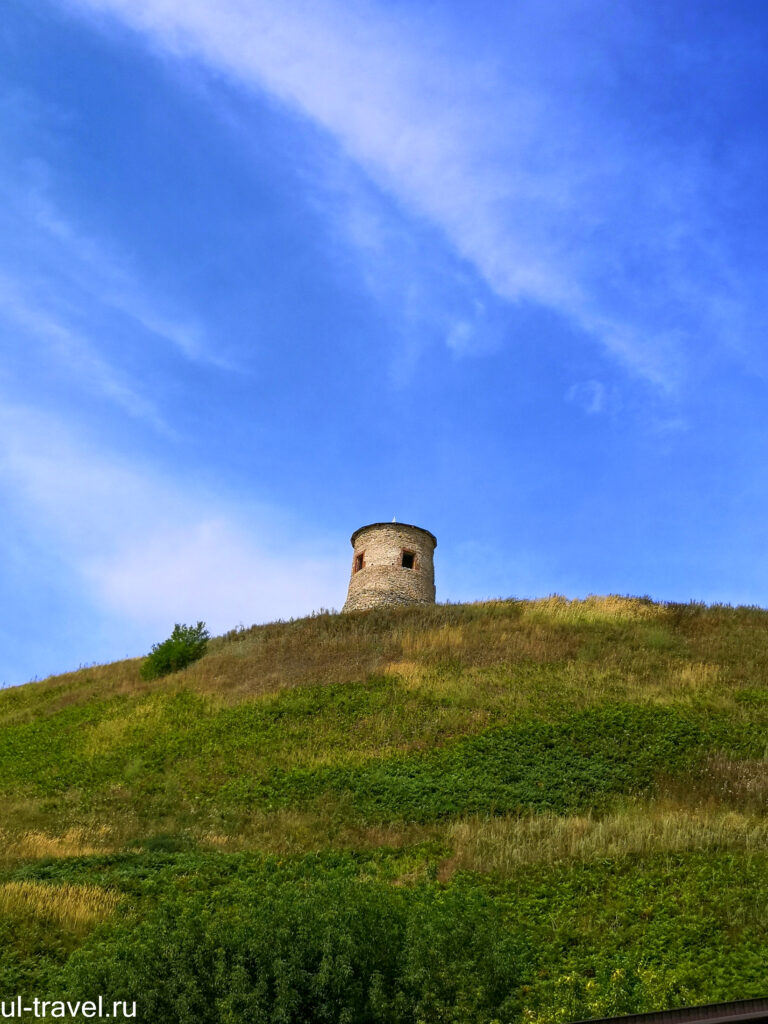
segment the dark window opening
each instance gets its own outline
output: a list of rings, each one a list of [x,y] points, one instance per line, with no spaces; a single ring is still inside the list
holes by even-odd
[[[414,552],[407,551],[403,551],[402,556],[402,564],[401,562],[403,568],[412,569],[415,567],[415,556]]]
[[[363,553],[360,553],[355,556],[354,565],[354,571],[355,573],[359,571],[363,568]]]

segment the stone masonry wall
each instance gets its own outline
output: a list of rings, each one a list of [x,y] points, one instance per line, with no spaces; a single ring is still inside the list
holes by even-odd
[[[402,524],[371,524],[355,532],[352,539],[354,554],[348,596],[343,611],[361,610],[382,606],[435,603],[434,567],[433,556],[436,541],[432,534],[418,527]],[[414,567],[409,569],[402,566],[403,551],[413,552],[415,558]],[[356,559],[361,554],[363,558],[363,567],[355,572]]]

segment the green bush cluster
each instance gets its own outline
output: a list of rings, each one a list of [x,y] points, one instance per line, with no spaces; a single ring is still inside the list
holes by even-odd
[[[152,650],[143,663],[140,672],[142,679],[152,680],[182,669],[200,658],[205,654],[210,635],[202,621],[198,621],[195,626],[175,624],[170,637],[161,643],[153,645]]]
[[[320,880],[315,876],[298,885],[265,876],[226,889],[226,898],[215,902],[200,894],[180,902],[163,901],[139,927],[130,926],[72,955],[66,973],[71,993],[98,991],[110,999],[138,999],[141,1019],[177,1024],[239,1024],[243,1021],[288,1024],[414,1024],[462,1024],[512,1020],[519,1011],[520,980],[529,972],[532,954],[523,939],[506,928],[503,911],[485,891],[471,884],[444,889],[428,882],[411,888],[339,877]]]
[[[726,851],[528,867],[508,881],[458,873],[446,884],[430,878],[431,849],[423,848],[420,868],[414,850],[322,854],[281,858],[250,854],[156,853],[61,859],[20,868],[15,876],[55,884],[63,882],[97,884],[124,892],[126,914],[104,923],[83,942],[40,921],[0,921],[0,978],[7,991],[49,993],[52,999],[101,992],[108,999],[138,1000],[138,1019],[175,1024],[246,1021],[267,1024],[438,1024],[561,1024],[580,1019],[763,995],[768,942],[766,854]]]

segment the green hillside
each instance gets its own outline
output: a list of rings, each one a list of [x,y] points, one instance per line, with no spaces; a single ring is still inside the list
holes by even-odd
[[[0,996],[138,999],[137,1019],[153,1022],[454,1022],[559,1021],[768,994],[768,612],[759,609],[655,604],[648,600],[608,597],[569,602],[561,598],[334,614],[234,631],[212,641],[204,658],[184,671],[148,683],[139,677],[140,659],[89,668],[0,693]]]

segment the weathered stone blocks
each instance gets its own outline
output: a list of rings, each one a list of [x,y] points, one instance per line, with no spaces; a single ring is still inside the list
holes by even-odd
[[[343,611],[352,611],[384,606],[435,603],[434,565],[433,556],[437,543],[433,534],[426,530],[412,525],[393,523],[374,523],[356,530],[351,537],[354,554],[348,594]]]

